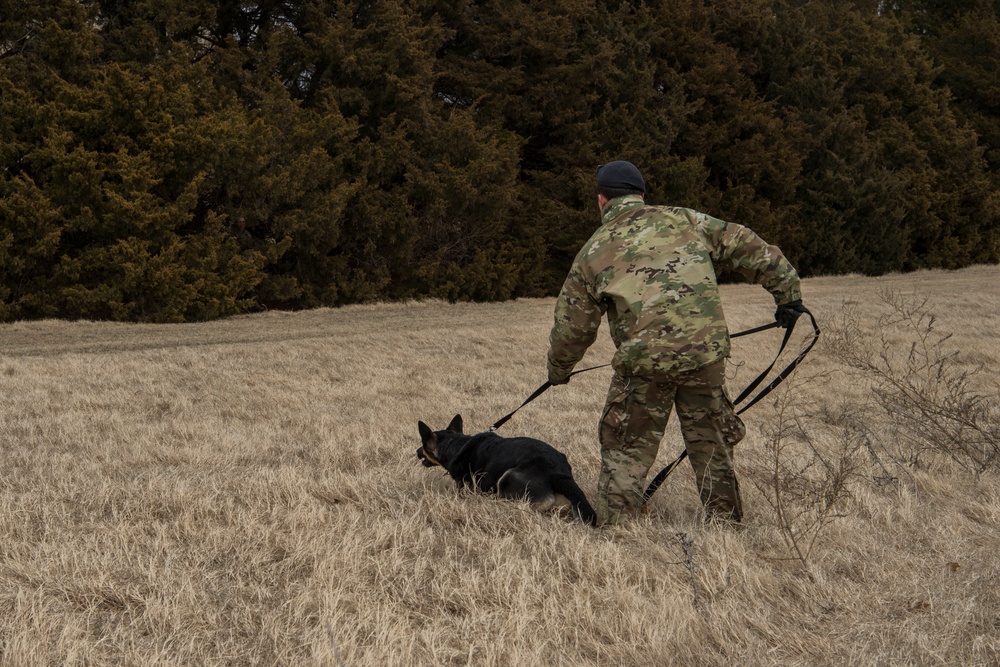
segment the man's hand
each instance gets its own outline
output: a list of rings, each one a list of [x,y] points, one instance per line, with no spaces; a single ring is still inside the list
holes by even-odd
[[[568,374],[565,378],[555,379],[550,375],[548,380],[549,384],[554,386],[557,385],[563,385],[569,383],[569,378]]]
[[[787,328],[793,324],[802,314],[809,311],[803,305],[801,299],[784,304],[778,305],[775,314],[775,321],[779,323],[782,328]]]

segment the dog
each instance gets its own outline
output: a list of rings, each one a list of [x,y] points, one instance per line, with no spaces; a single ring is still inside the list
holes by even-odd
[[[422,445],[416,452],[418,458],[425,467],[442,466],[461,488],[468,488],[486,493],[495,493],[504,498],[513,499],[527,499],[535,510],[545,511],[558,507],[569,507],[576,518],[588,525],[596,526],[597,516],[583,492],[573,479],[571,468],[566,456],[547,443],[527,437],[505,438],[488,431],[470,436],[463,433],[462,415],[456,415],[445,430],[434,431],[421,421],[417,423]]]

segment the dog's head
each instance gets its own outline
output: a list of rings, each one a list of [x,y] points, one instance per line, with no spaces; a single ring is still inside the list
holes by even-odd
[[[461,414],[455,416],[444,432],[434,432],[422,421],[418,422],[418,428],[421,439],[421,447],[416,450],[416,455],[423,465],[427,467],[440,466],[444,466],[441,460],[439,450],[439,446],[440,437],[448,432],[455,433],[462,433],[463,424]]]

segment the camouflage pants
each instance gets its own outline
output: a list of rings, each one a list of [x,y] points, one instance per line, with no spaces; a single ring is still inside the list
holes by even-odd
[[[716,517],[738,522],[742,519],[741,497],[733,468],[733,447],[745,436],[745,429],[724,389],[725,377],[725,359],[700,369],[663,378],[624,377],[616,373],[612,380],[599,430],[602,460],[596,507],[601,523],[619,524],[640,513],[646,476],[655,459],[672,407],[676,409],[689,459],[694,470],[699,494],[709,518]]]

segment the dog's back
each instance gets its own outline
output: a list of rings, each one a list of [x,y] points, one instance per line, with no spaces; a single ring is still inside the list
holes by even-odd
[[[527,498],[535,508],[543,511],[562,506],[570,508],[577,518],[590,525],[596,525],[596,514],[582,491],[573,478],[570,464],[564,454],[545,442],[527,437],[505,438],[489,432],[472,435],[463,434],[461,416],[456,416],[446,430],[434,432],[422,422],[418,423],[423,446],[416,453],[425,465],[442,465],[459,485],[513,499]]]

